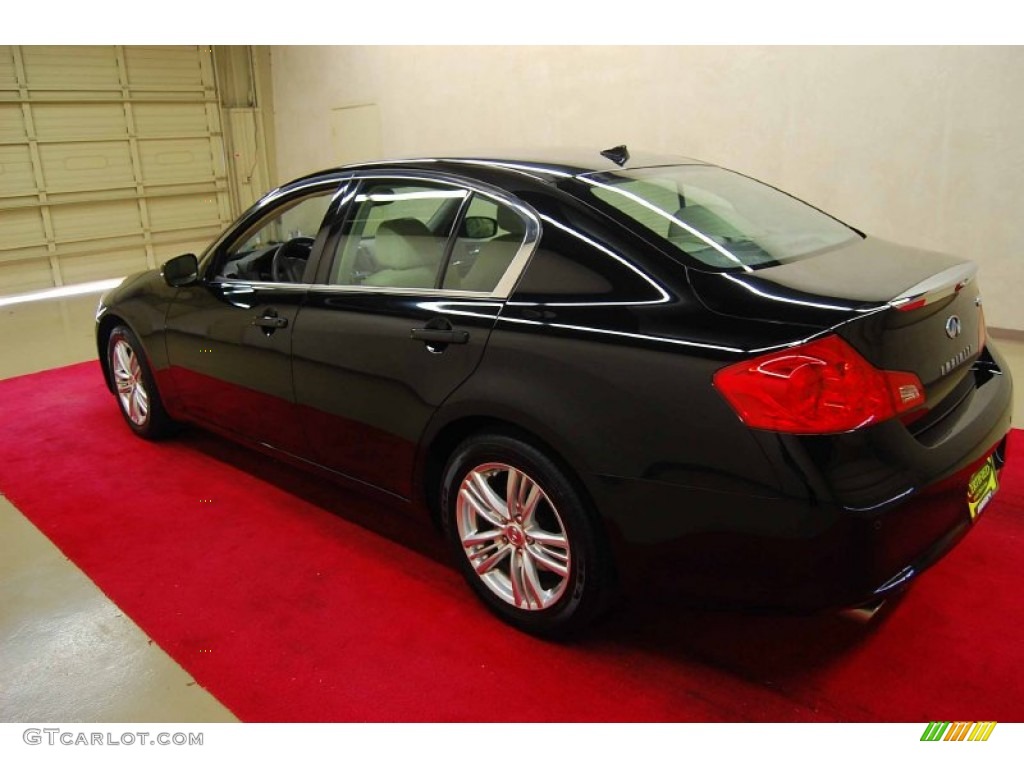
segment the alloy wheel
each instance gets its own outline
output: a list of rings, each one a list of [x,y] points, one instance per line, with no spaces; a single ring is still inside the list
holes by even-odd
[[[142,370],[137,356],[131,346],[123,339],[117,339],[113,348],[112,361],[112,368],[118,397],[124,412],[132,423],[140,427],[146,424],[149,414],[149,398],[142,375]]]
[[[570,542],[561,516],[542,487],[522,470],[505,463],[489,462],[475,467],[466,474],[460,485],[456,505],[456,524],[463,551],[480,580],[497,596],[507,603],[523,610],[538,611],[554,605],[563,595],[570,581],[572,558]]]

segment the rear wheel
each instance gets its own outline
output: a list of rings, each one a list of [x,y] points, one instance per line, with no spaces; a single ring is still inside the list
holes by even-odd
[[[579,493],[558,466],[534,446],[508,436],[498,434],[474,436],[460,445],[449,461],[443,476],[442,501],[446,530],[462,572],[472,588],[491,610],[518,629],[543,636],[561,636],[578,630],[594,618],[606,604],[611,586],[611,570],[595,525]]]
[[[107,347],[108,364],[116,398],[122,414],[129,427],[137,434],[148,439],[158,439],[173,433],[176,423],[166,414],[141,344],[133,332],[126,326],[121,325],[114,328],[108,338]]]

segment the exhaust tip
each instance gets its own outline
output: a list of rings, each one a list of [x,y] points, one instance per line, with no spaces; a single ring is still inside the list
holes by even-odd
[[[838,615],[851,621],[862,624],[868,624],[887,602],[883,597],[876,600],[857,607],[841,610]]]

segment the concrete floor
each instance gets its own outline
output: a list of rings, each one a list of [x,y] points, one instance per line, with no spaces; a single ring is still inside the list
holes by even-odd
[[[0,495],[0,722],[222,722],[236,719],[158,647],[12,505]],[[92,319],[98,296],[86,296],[0,306],[0,379],[96,358]],[[1024,427],[1024,337],[1002,338],[994,334],[1017,379],[1014,425]]]
[[[151,640],[4,497],[0,494],[0,722],[234,722],[238,720]],[[98,295],[0,306],[0,379],[96,358],[92,322]]]

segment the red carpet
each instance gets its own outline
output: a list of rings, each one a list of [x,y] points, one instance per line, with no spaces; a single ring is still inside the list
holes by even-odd
[[[917,584],[883,620],[863,627],[834,617],[792,618],[701,612],[633,604],[618,610],[583,640],[563,646],[522,636],[489,616],[445,560],[437,534],[399,513],[193,429],[177,440],[155,445],[133,438],[101,383],[98,365],[90,363],[0,382],[0,490],[162,647],[241,719],[251,721],[833,721],[1024,720],[1024,596],[1019,553],[1024,542],[1024,440],[1015,432],[1001,491],[973,532]]]

